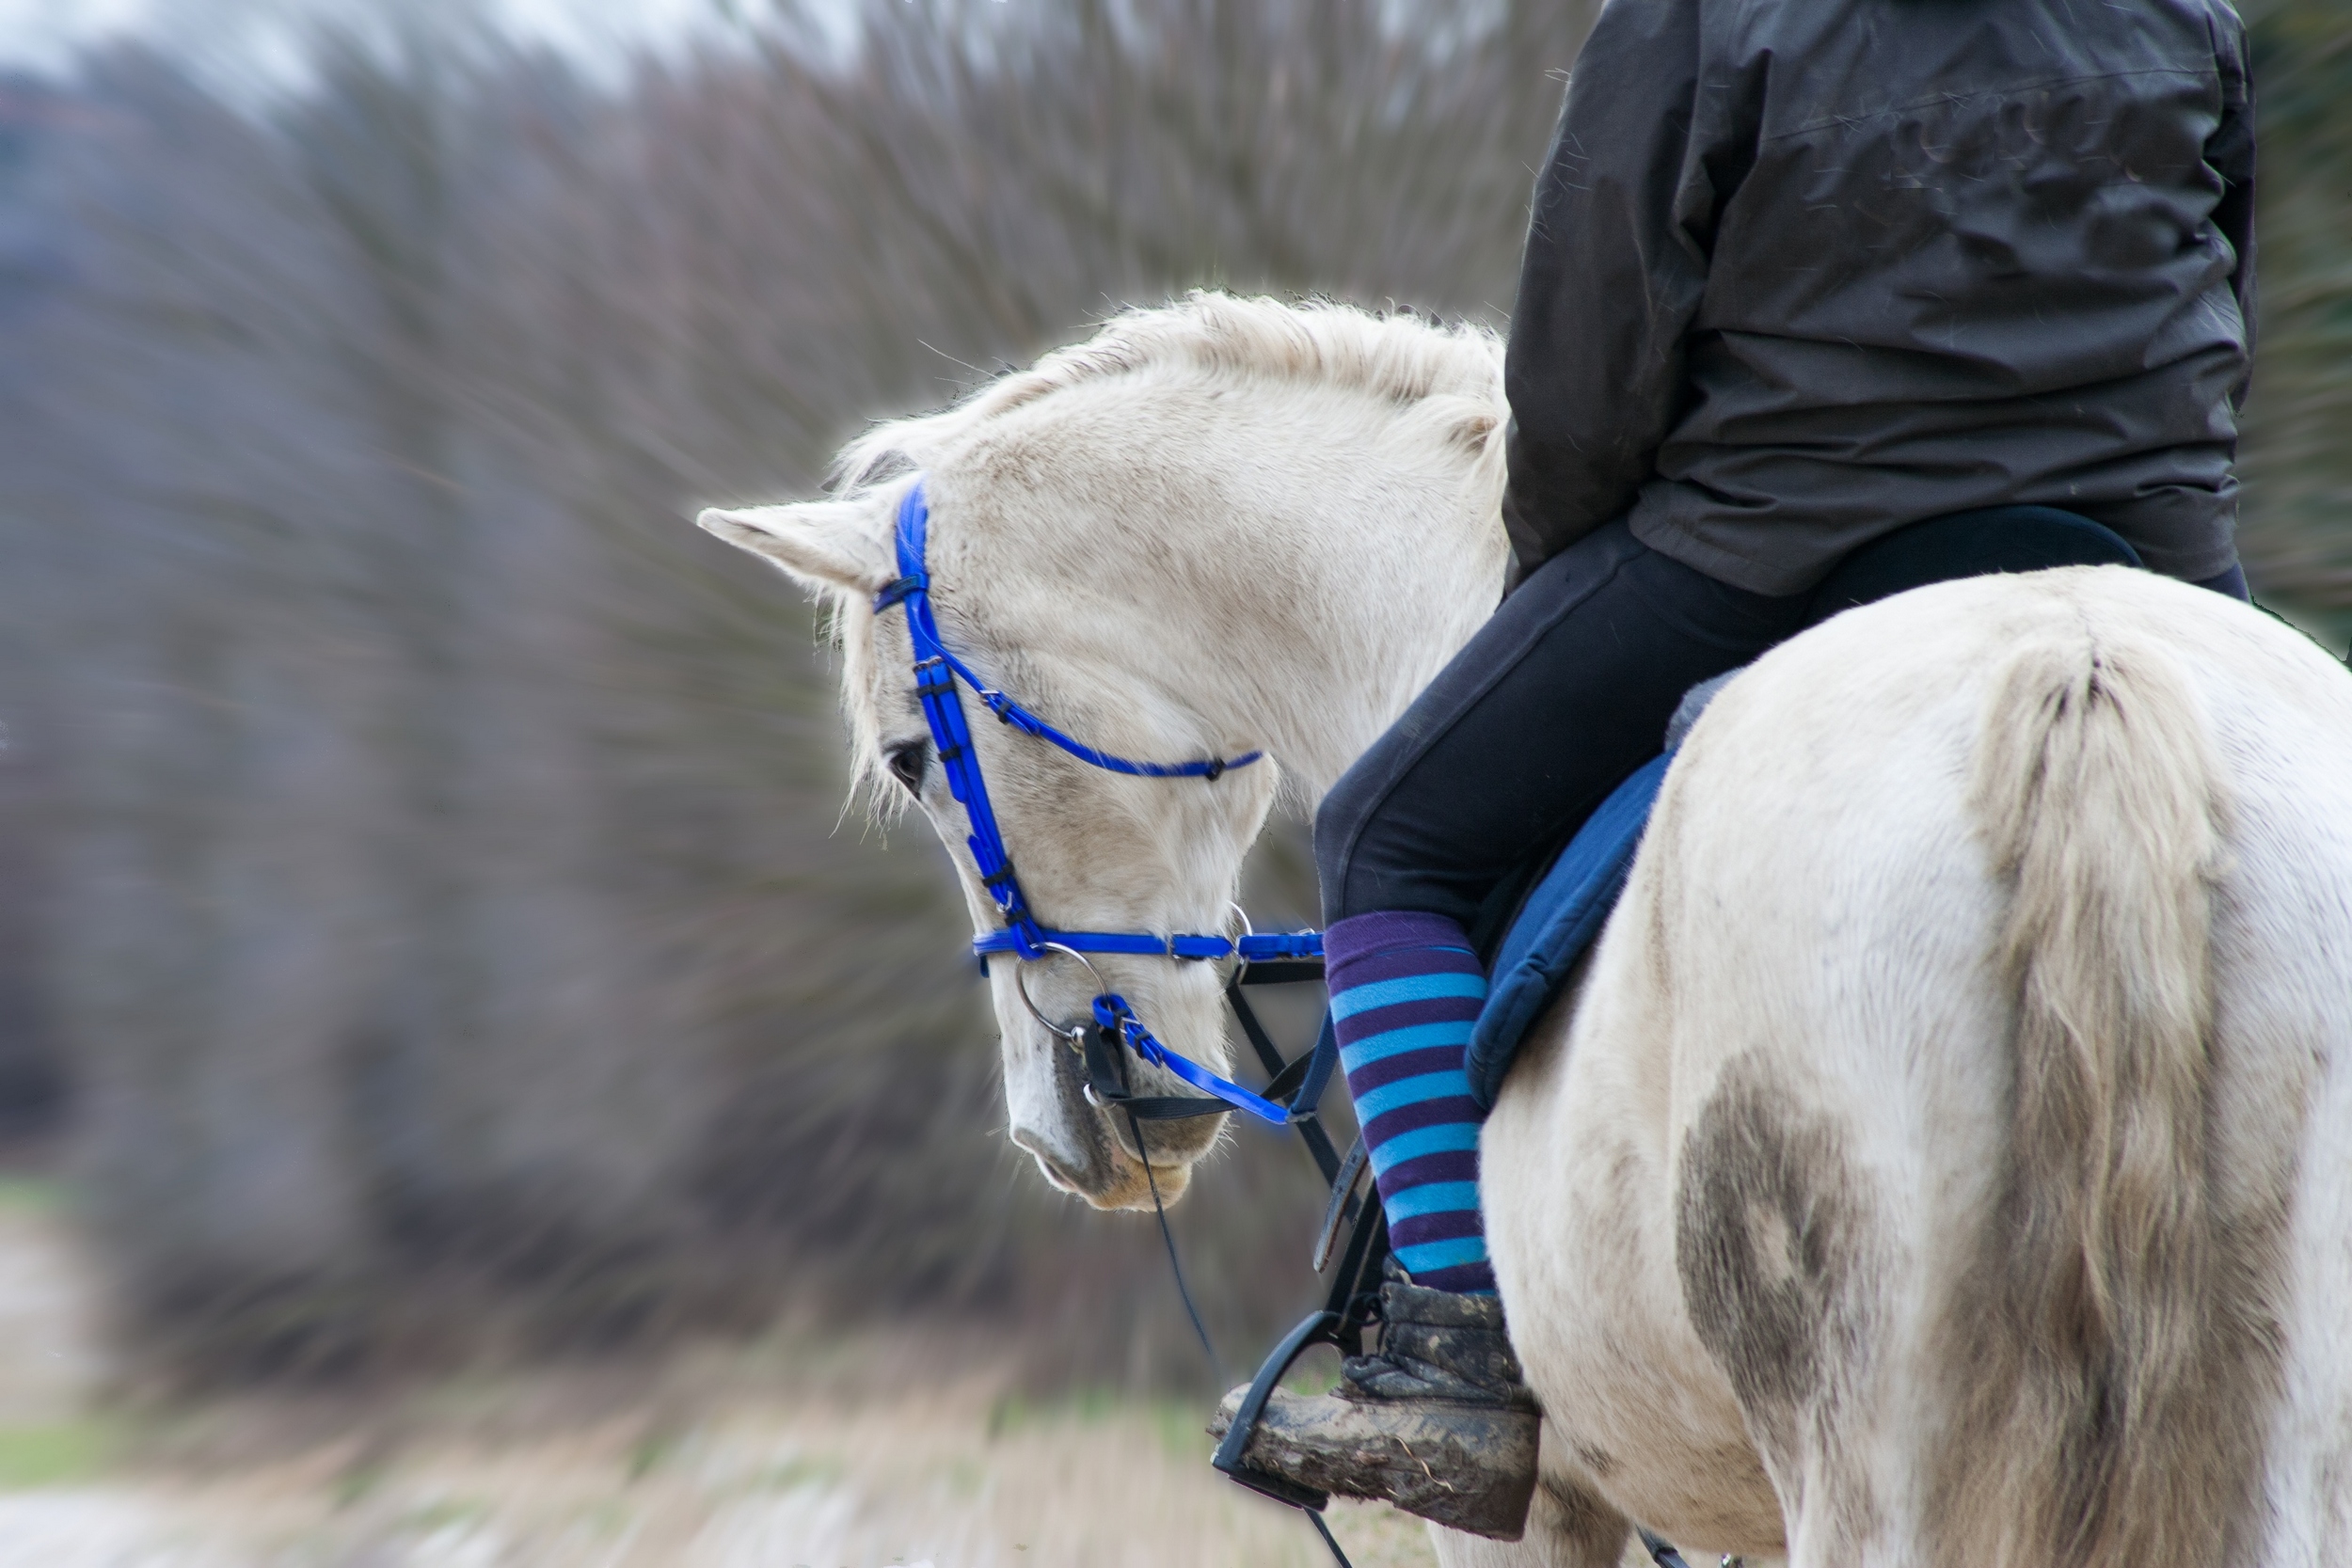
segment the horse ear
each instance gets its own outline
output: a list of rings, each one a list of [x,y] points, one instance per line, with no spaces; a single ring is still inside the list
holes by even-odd
[[[814,501],[802,503],[738,509],[706,509],[697,517],[699,527],[731,544],[774,562],[809,588],[865,594],[877,594],[898,577],[892,547],[876,530],[877,515],[871,504],[856,501]]]

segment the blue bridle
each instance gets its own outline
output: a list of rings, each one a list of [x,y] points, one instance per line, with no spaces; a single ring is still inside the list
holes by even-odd
[[[1324,1497],[1250,1469],[1241,1456],[1275,1384],[1308,1343],[1331,1343],[1347,1354],[1361,1352],[1362,1309],[1387,1250],[1385,1222],[1379,1204],[1352,1196],[1370,1164],[1360,1134],[1343,1162],[1315,1113],[1340,1053],[1328,1010],[1313,1050],[1285,1063],[1243,995],[1242,986],[1322,976],[1322,933],[1218,935],[1073,931],[1044,927],[1028,908],[1003,840],[963,710],[958,682],[968,685],[997,719],[1096,768],[1135,777],[1216,779],[1261,760],[1263,752],[1168,765],[1126,759],[1077,741],[989,685],[945,645],[930,604],[926,548],[929,509],[920,475],[902,497],[897,515],[896,558],[899,576],[872,601],[877,615],[898,605],[907,613],[918,697],[953,798],[967,813],[969,849],[1004,924],[971,943],[984,967],[990,955],[1008,955],[1025,964],[1054,953],[1137,955],[1193,960],[1239,957],[1244,966],[1226,985],[1226,997],[1271,1080],[1262,1095],[1216,1074],[1154,1039],[1124,998],[1104,987],[1091,1002],[1092,1028],[1061,1029],[1084,1059],[1089,1099],[1127,1116],[1156,1210],[1160,1196],[1143,1144],[1142,1123],[1235,1109],[1298,1132],[1332,1189],[1313,1258],[1322,1271],[1342,1226],[1355,1223],[1327,1308],[1292,1332],[1261,1367],[1214,1465],[1238,1481],[1299,1506],[1320,1509]],[[1128,1092],[1121,1048],[1201,1091],[1207,1099],[1145,1098]],[[1177,1266],[1177,1288],[1213,1364],[1216,1357]],[[1172,1266],[1178,1261],[1164,1211],[1159,1219]],[[1343,1568],[1347,1561],[1326,1529],[1324,1537]]]
[[[1078,741],[987,684],[943,642],[930,602],[926,566],[929,511],[924,482],[919,476],[898,504],[895,538],[898,578],[874,597],[875,613],[903,607],[913,645],[917,694],[953,798],[967,813],[969,849],[1005,926],[977,937],[971,946],[984,965],[989,956],[1009,954],[1022,962],[1037,961],[1055,950],[1211,960],[1238,956],[1244,962],[1320,958],[1323,940],[1318,932],[1223,935],[1073,931],[1042,927],[1028,907],[1003,840],[956,685],[961,679],[1000,721],[1099,768],[1136,777],[1216,779],[1261,760],[1263,752],[1176,764],[1156,764],[1123,758]],[[1155,1040],[1120,995],[1106,990],[1093,1000],[1094,1022],[1135,1053],[1217,1100],[1279,1126],[1295,1120],[1292,1110],[1218,1076]]]

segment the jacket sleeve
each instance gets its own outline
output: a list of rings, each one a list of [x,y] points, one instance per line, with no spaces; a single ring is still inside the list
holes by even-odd
[[[1514,583],[1569,544],[1629,508],[1678,410],[1683,392],[1684,338],[1704,291],[1716,203],[1709,169],[1723,161],[1692,141],[1700,69],[1699,0],[1609,0],[1574,67],[1552,146],[1535,189],[1504,373],[1512,417],[1503,516],[1515,554]]]
[[[2256,167],[2255,107],[2243,25],[2220,44],[2217,62],[2223,91],[2222,119],[2205,147],[2206,163],[2224,181],[2224,193],[2213,214],[2213,221],[2237,257],[2231,282],[2241,314],[2250,373],[2233,390],[2232,404],[2241,410],[2248,393],[2257,330],[2256,246],[2254,214]]]

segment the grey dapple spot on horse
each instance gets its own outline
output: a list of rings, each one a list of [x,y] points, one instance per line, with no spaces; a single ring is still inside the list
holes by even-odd
[[[1677,1262],[1692,1320],[1701,1340],[1724,1368],[1778,1480],[1798,1473],[1803,1430],[1835,1427],[1840,1386],[1864,1371],[1856,1361],[1877,1338],[1872,1282],[1883,1270],[1873,1254],[1873,1202],[1835,1124],[1805,1108],[1753,1062],[1742,1058],[1724,1072],[1685,1137],[1677,1167]],[[1832,1477],[1849,1539],[1866,1539],[1870,1529],[1867,1477]]]
[[[1747,1410],[1766,1427],[1777,1461],[1793,1455],[1794,1429],[1801,1411],[1822,1393],[1822,1362],[1832,1338],[1858,1341],[1866,1337],[1835,1320],[1855,1305],[1853,1282],[1865,1259],[1861,1231],[1868,1196],[1855,1190],[1837,1133],[1751,1069],[1736,1064],[1708,1099],[1685,1139],[1679,1162],[1677,1260],[1692,1320],[1708,1348],[1724,1363]]]

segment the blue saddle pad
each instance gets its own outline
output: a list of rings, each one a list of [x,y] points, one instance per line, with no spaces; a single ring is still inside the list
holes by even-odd
[[[1472,1031],[1466,1068],[1473,1094],[1482,1107],[1490,1109],[1523,1035],[1556,999],[1575,965],[1598,934],[1620,894],[1673,753],[1669,752],[1648,762],[1619,785],[1591,816],[1529,895],[1505,935],[1492,965],[1488,995]]]

